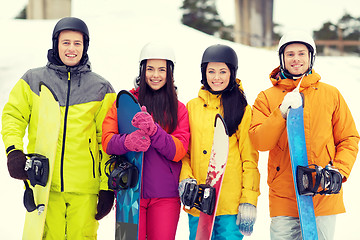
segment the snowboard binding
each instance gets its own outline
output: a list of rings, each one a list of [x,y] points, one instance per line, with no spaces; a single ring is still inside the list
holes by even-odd
[[[116,190],[116,191],[123,190],[136,187],[139,179],[139,172],[137,167],[131,163],[127,161],[126,157],[122,155],[112,155],[105,165],[105,173],[108,177],[108,185],[109,189]]]
[[[187,183],[184,188],[184,192],[181,197],[181,200],[186,207],[191,208],[195,207],[197,209],[209,215],[212,215],[215,207],[215,202],[216,192],[215,188],[205,184],[202,184],[198,185],[194,183]]]
[[[25,155],[30,158],[26,162],[25,166],[25,170],[27,173],[29,181],[32,186],[39,185],[45,187],[48,181],[49,171],[49,159],[41,154],[27,154]],[[43,204],[36,205],[35,203],[33,191],[30,187],[27,180],[24,180],[25,188],[26,188],[24,193],[23,202],[25,207],[28,212],[33,212],[34,210],[38,210],[38,214],[40,214],[45,210],[45,205]]]
[[[38,214],[40,215],[45,209],[45,205],[43,204],[36,205],[35,203],[33,191],[29,186],[28,182],[25,180],[24,179],[25,188],[26,188],[24,193],[23,202],[25,207],[28,212],[33,212],[34,210],[38,210]]]
[[[34,187],[35,185],[39,185],[45,187],[47,183],[49,174],[49,159],[46,157],[40,154],[26,154],[27,158],[28,156],[29,158],[26,162],[25,166],[25,170],[27,173],[30,184]]]
[[[297,166],[297,187],[300,195],[307,195],[314,196],[318,194],[322,195],[337,194],[340,192],[342,184],[342,177],[340,173],[337,169],[332,168],[330,164],[323,168],[319,166],[313,164],[306,167],[302,166]]]

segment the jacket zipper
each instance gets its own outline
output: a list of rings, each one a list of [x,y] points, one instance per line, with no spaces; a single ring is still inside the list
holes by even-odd
[[[99,160],[100,158],[99,165],[99,176],[101,177],[102,176],[101,171],[101,166],[102,156],[102,152],[103,151],[99,150],[99,157],[100,155]]]
[[[93,178],[95,178],[95,162],[93,154],[90,146],[91,144],[91,138],[89,138],[89,151],[92,159],[93,165]]]
[[[65,146],[66,139],[67,121],[69,107],[70,89],[71,85],[70,76],[70,72],[68,72],[68,90],[66,104],[65,108],[64,121],[63,140],[61,155],[61,164],[60,169],[61,187],[61,192],[64,192],[64,169],[63,171],[64,166],[64,162]]]

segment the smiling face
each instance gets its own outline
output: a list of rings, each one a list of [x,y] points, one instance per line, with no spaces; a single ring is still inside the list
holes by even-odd
[[[78,65],[82,57],[83,53],[84,46],[83,45],[83,34],[79,32],[75,31],[68,30],[64,30],[59,34],[58,47],[59,56],[61,60],[65,65],[70,66],[74,66]]]
[[[166,60],[162,59],[148,59],[146,65],[146,82],[152,89],[156,91],[163,87],[166,83],[167,69]]]
[[[221,91],[225,89],[228,85],[230,80],[230,74],[231,76],[230,70],[226,64],[222,62],[209,62],[206,69],[206,76],[207,82],[210,87],[212,91]]]
[[[298,43],[292,43],[294,44],[289,44],[284,50],[284,59],[285,69],[290,73],[294,75],[300,75],[305,73],[309,68],[309,53],[308,49],[304,44]]]

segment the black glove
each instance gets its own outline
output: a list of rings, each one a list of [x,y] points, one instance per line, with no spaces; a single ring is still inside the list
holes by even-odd
[[[98,220],[102,219],[105,216],[110,212],[113,205],[114,199],[114,192],[112,191],[100,190],[98,199],[97,210],[97,214],[95,215],[95,219]]]
[[[8,154],[7,157],[7,162],[8,170],[10,174],[11,177],[22,180],[28,179],[28,176],[24,168],[25,168],[25,164],[27,160],[27,159],[24,153],[20,150],[14,150]]]

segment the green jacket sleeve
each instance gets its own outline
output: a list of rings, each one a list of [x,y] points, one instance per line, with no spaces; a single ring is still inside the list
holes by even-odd
[[[109,160],[109,156],[104,150],[103,152],[101,140],[102,140],[102,124],[105,117],[107,113],[110,109],[116,99],[116,94],[112,92],[111,93],[107,93],[104,98],[101,107],[100,107],[95,119],[96,123],[97,138],[97,142],[99,147],[100,153],[100,175],[101,173],[100,182],[100,190],[109,190],[108,187],[108,178],[105,173],[104,171],[105,167],[105,163]]]
[[[8,101],[5,105],[2,114],[2,128],[1,132],[3,141],[7,150],[7,155],[11,150],[16,149],[23,150],[23,138],[24,138],[26,129],[30,120],[32,105],[32,100],[33,94],[28,84],[22,79],[20,79],[11,91],[9,95]]]

